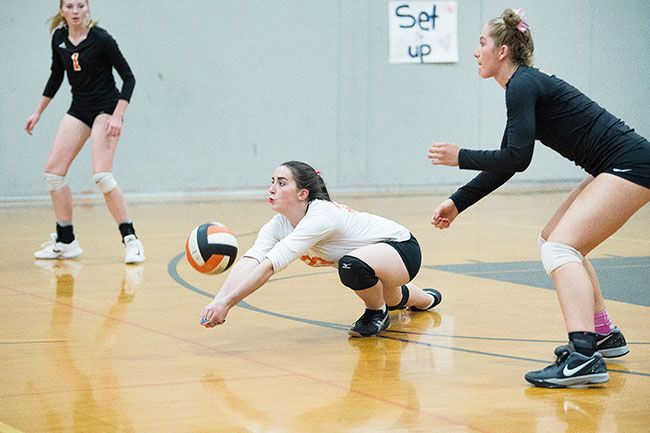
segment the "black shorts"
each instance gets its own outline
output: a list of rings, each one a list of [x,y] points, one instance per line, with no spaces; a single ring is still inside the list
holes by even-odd
[[[650,142],[646,140],[639,143],[604,169],[600,172],[611,174],[650,189]]]
[[[94,121],[99,114],[107,114],[111,115],[114,111],[117,104],[117,99],[106,103],[89,106],[84,104],[80,104],[73,101],[67,113],[73,117],[81,121],[90,128],[92,128]]]
[[[412,234],[409,240],[400,242],[394,241],[386,241],[385,243],[393,247],[400,255],[407,269],[409,276],[409,281],[413,280],[420,270],[422,258],[420,246],[416,238]]]

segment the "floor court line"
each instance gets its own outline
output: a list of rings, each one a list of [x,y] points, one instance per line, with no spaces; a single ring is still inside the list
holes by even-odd
[[[438,348],[468,353],[505,359],[548,364],[548,360],[529,358],[475,350],[443,345],[397,337],[393,337],[385,333],[377,337],[411,343],[423,346]],[[254,306],[244,301],[240,301],[236,306],[252,311],[284,319],[327,328],[347,331],[349,325],[338,324],[329,322],[317,321],[274,312]],[[194,292],[211,299],[214,295],[200,289],[190,284],[182,278],[175,268],[186,253],[182,252],[175,257],[169,262],[168,271],[171,278],[182,286]],[[610,372],[650,377],[650,373],[613,369],[609,369]],[[269,283],[294,278],[301,277],[299,276],[284,277],[276,278],[269,280]],[[308,276],[315,275],[311,272]],[[454,336],[445,336],[447,337],[454,338]],[[534,340],[523,340],[535,342]]]

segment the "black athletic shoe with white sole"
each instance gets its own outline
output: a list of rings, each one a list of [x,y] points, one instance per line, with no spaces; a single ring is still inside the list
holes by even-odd
[[[353,337],[368,337],[373,336],[386,329],[390,323],[389,315],[388,311],[366,309],[363,315],[355,322],[353,326],[348,332],[349,335]]]
[[[616,326],[611,329],[609,334],[596,334],[596,338],[597,350],[601,353],[604,358],[614,358],[626,355],[629,351],[628,346],[627,348],[625,337],[617,326]],[[574,352],[573,344],[569,343],[567,344],[556,347],[554,352],[557,357],[564,352]]]
[[[431,305],[426,308],[422,309],[415,307],[411,307],[409,308],[413,311],[427,311],[432,309],[441,303],[442,299],[442,295],[438,290],[431,288],[424,288],[423,291],[429,294],[433,297],[433,301]]]
[[[560,388],[570,386],[596,384],[606,383],[609,379],[605,362],[599,352],[595,352],[592,356],[585,356],[578,352],[563,351],[558,357],[556,362],[541,370],[528,372],[524,377],[527,381],[537,387],[554,388]]]

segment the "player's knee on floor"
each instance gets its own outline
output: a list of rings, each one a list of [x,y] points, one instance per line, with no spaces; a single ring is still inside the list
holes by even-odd
[[[584,258],[581,253],[569,245],[557,242],[550,242],[546,241],[541,248],[541,255],[542,263],[547,274],[549,275],[558,268],[570,262],[583,263]]]
[[[100,191],[104,194],[111,192],[117,185],[112,173],[108,172],[100,172],[94,174],[92,179],[95,184]]]
[[[63,188],[66,184],[65,177],[61,176],[51,173],[45,172],[44,177],[46,184],[47,190],[51,192]]]
[[[374,269],[362,260],[353,256],[345,255],[338,260],[338,270],[340,279],[343,284],[353,290],[362,290],[370,288],[376,285],[378,281]]]
[[[410,294],[409,291],[408,287],[406,285],[402,285],[401,288],[401,298],[400,302],[396,305],[392,306],[388,306],[388,310],[391,311],[395,310],[404,309],[409,299]]]

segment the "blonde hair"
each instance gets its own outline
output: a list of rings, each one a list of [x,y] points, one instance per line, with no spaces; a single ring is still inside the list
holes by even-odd
[[[510,53],[512,62],[518,65],[524,65],[531,66],[533,63],[533,57],[534,45],[530,29],[527,23],[522,17],[524,11],[517,12],[510,8],[504,10],[501,16],[493,19],[488,22],[489,30],[489,35],[494,41],[496,47],[504,45],[508,46]]]
[[[52,32],[56,29],[60,27],[67,27],[67,24],[61,13],[61,10],[63,7],[64,0],[60,0],[60,4],[58,13],[50,18],[48,21],[50,22],[49,31]],[[87,25],[89,29],[97,25],[97,21],[89,19]],[[86,5],[89,6],[89,0],[86,0]]]

